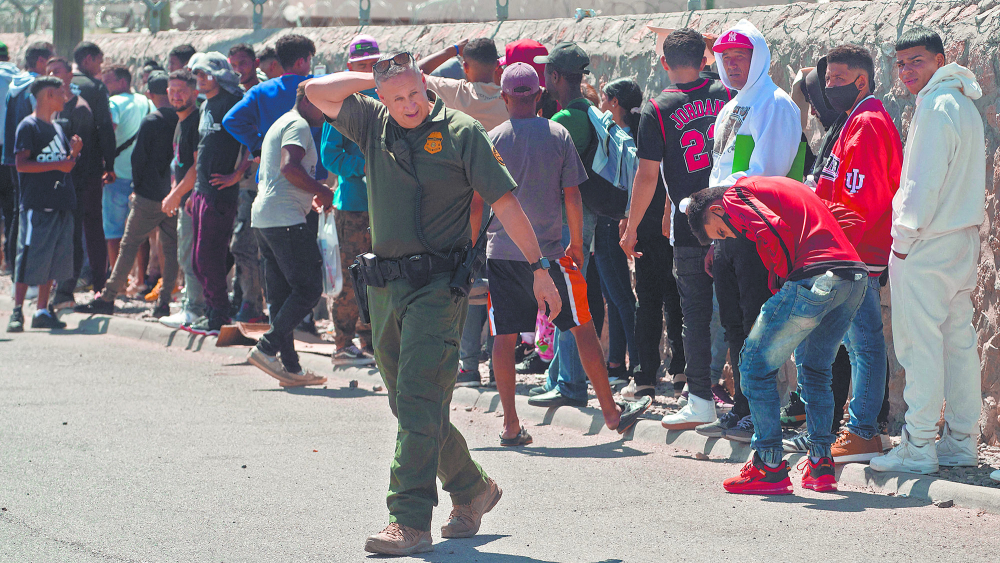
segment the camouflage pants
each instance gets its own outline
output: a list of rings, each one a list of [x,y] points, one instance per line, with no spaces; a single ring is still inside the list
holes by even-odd
[[[351,345],[353,337],[357,334],[364,345],[371,345],[371,326],[360,321],[357,304],[354,295],[353,285],[348,269],[358,255],[371,251],[371,239],[369,229],[369,212],[342,211],[337,208],[334,212],[340,248],[344,282],[342,292],[332,300],[328,300],[331,318],[333,322],[335,344],[338,349]]]

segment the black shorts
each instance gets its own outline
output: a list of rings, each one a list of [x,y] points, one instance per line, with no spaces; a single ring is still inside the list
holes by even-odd
[[[490,328],[493,335],[514,334],[534,331],[538,309],[533,290],[533,275],[527,262],[521,261],[487,259],[487,275],[490,291],[488,298]],[[592,321],[587,298],[587,288],[584,276],[569,257],[565,256],[553,262],[548,270],[562,301],[562,309],[553,322],[562,332]]]

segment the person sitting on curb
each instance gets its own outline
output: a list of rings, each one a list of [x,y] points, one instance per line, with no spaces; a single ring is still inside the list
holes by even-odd
[[[775,380],[779,369],[794,350],[807,410],[809,453],[801,486],[819,491],[836,490],[835,466],[831,455],[833,403],[831,365],[867,290],[867,271],[845,230],[855,231],[864,220],[851,210],[837,204],[824,202],[804,184],[784,177],[747,177],[740,179],[733,185],[708,188],[693,194],[685,211],[692,231],[702,242],[741,237],[753,242],[768,272],[773,295],[765,302],[740,355],[741,387],[749,403],[755,431],[750,444],[755,453],[738,475],[723,482],[727,492],[746,494],[789,494],[793,491],[781,445],[780,401]]]

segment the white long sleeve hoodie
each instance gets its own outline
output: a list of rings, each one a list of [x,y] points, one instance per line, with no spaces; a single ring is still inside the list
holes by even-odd
[[[737,31],[747,36],[754,46],[747,83],[723,108],[718,115],[714,127],[713,165],[709,186],[730,186],[744,176],[787,176],[792,166],[801,140],[802,130],[799,109],[789,95],[775,84],[768,74],[771,61],[771,55],[764,36],[753,24],[746,20],[741,20],[726,32]],[[753,137],[754,147],[747,171],[732,172],[737,134]],[[722,55],[716,52],[715,56],[721,80],[728,88],[733,88],[722,62]]]
[[[900,186],[892,201],[893,215],[891,234],[893,238],[892,249],[901,254],[908,254],[915,241],[935,238],[973,226],[977,227],[984,221],[986,169],[984,128],[982,118],[973,101],[983,96],[981,88],[971,70],[952,62],[938,69],[924,88],[918,93],[915,110],[904,149]]]

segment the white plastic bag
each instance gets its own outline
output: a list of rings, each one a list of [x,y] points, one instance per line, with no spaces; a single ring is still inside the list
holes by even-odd
[[[335,298],[343,291],[343,277],[341,263],[341,256],[335,220],[332,212],[330,213],[320,213],[318,227],[318,245],[323,261],[324,294],[328,297]]]

